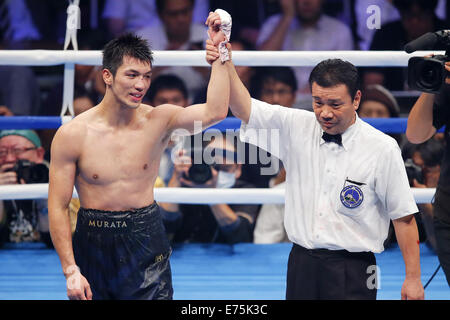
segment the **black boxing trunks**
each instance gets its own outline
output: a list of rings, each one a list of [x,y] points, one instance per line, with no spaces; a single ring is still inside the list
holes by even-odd
[[[146,207],[129,211],[108,211],[80,208],[78,214],[76,230],[73,236],[73,247],[76,264],[80,269],[82,275],[86,278],[90,285],[94,299],[120,299],[147,300],[172,299],[173,293],[171,271],[169,260],[171,249],[164,227],[158,204],[154,203]]]

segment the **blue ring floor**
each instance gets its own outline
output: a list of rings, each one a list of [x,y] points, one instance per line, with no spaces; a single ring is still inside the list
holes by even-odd
[[[174,246],[171,261],[175,300],[283,300],[285,296],[285,282],[287,261],[292,244],[281,243],[268,245],[248,244],[227,245],[213,244],[188,244]],[[59,260],[55,251],[48,249],[42,243],[24,243],[20,244],[6,244],[0,251],[0,300],[67,300],[65,280],[62,274]],[[404,279],[404,264],[399,247],[395,245],[376,256],[381,275],[378,300],[399,300],[401,287]],[[425,298],[431,300],[450,300],[450,289],[441,268],[425,291]],[[421,260],[422,282],[424,286],[439,265],[437,257],[426,245],[421,244]]]

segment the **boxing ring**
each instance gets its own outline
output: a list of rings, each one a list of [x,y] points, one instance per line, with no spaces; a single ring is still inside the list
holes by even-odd
[[[291,244],[287,243],[264,245],[243,243],[234,245],[210,244],[195,244],[175,245],[171,260],[173,276],[174,299],[201,300],[279,300],[284,299],[286,267]],[[0,252],[0,299],[67,299],[65,281],[56,252],[39,243],[7,244]],[[15,51],[0,51],[0,65],[50,66],[63,64],[65,68],[63,108],[59,117],[0,117],[0,129],[40,129],[57,128],[73,118],[73,106],[74,64],[101,65],[101,51],[49,51],[45,50]],[[233,53],[233,60],[236,65],[255,66],[313,66],[326,58],[339,58],[350,61],[357,66],[407,66],[408,59],[413,56],[423,56],[430,53],[424,51],[411,54],[392,51],[375,52],[345,51],[329,52],[325,51],[279,52],[238,51]],[[237,190],[181,188],[157,188],[154,195],[156,201],[167,202],[207,204],[212,203],[242,203],[251,204],[284,203],[284,189],[241,189]],[[400,299],[400,291],[404,276],[404,265],[400,249],[395,246],[376,256],[381,272],[378,299]],[[208,66],[204,58],[204,51],[154,51],[154,66]],[[0,186],[0,200],[48,198],[48,184]],[[450,292],[441,269],[425,291],[425,299],[450,299]],[[423,285],[427,282],[439,264],[436,256],[426,245],[421,244],[421,267]],[[404,133],[406,128],[406,118],[394,119],[362,119],[386,133]],[[416,203],[430,203],[436,189],[418,189],[412,188]],[[229,118],[212,128],[221,130],[238,129],[240,125],[239,119]],[[75,188],[73,196],[78,197]],[[439,55],[443,52],[432,52]]]

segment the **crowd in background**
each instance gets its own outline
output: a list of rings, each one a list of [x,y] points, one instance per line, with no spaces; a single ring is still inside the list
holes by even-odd
[[[148,40],[152,50],[202,50],[207,38],[205,22],[208,12],[220,7],[229,12],[233,19],[231,42],[233,50],[402,50],[405,44],[428,32],[450,28],[450,4],[445,0],[230,0],[80,0],[81,28],[77,33],[79,50],[100,50],[111,39],[125,32],[132,32]],[[167,230],[173,242],[217,242],[228,243],[245,242],[268,243],[288,241],[283,226],[283,205],[195,205],[161,204]],[[34,49],[63,50],[68,2],[59,0],[2,0],[0,4],[0,46],[1,50]],[[63,96],[63,67],[0,66],[0,116],[38,115],[57,116],[61,111]],[[373,67],[360,69],[362,84],[362,100],[357,114],[362,118],[383,118],[406,117],[419,94],[408,89],[406,68]],[[237,73],[254,98],[286,107],[312,110],[308,79],[311,67],[257,67],[237,66]],[[144,102],[154,106],[166,103],[184,106],[205,101],[206,89],[210,70],[206,67],[162,67],[154,66],[152,83]],[[48,227],[45,223],[46,206],[30,200],[26,203],[10,200],[1,202],[0,223],[0,242],[33,241],[44,241],[51,247],[48,235]],[[42,163],[50,161],[50,146],[55,130],[38,130],[38,138],[31,132],[11,132],[0,136],[0,184],[27,183],[11,173],[12,166],[20,159]],[[409,172],[417,172],[410,182],[412,188],[436,188],[444,146],[442,133],[422,145],[409,145],[402,134],[392,135],[402,149]],[[211,188],[283,188],[285,173],[281,163],[278,172],[263,176],[260,171],[268,164],[261,161],[250,164],[247,160],[242,164],[234,163],[224,167],[211,169],[214,173],[225,172]],[[95,106],[103,97],[105,89],[100,66],[76,65],[74,105],[75,116]],[[175,139],[169,145],[161,162],[157,187],[190,187],[181,181],[188,175],[189,164],[172,160]],[[422,240],[434,248],[433,230],[429,222],[433,212],[432,204],[420,205],[421,212],[416,216]],[[374,4],[379,10],[379,26],[373,26],[374,12],[367,9]],[[13,148],[8,146],[13,136],[24,146]],[[228,141],[225,145],[234,153],[238,147],[235,143]],[[79,205],[75,200],[73,204],[72,220],[76,218],[76,210]],[[395,241],[392,235],[386,241],[386,246]],[[190,158],[181,152],[180,158]],[[269,153],[263,158],[272,158]]]

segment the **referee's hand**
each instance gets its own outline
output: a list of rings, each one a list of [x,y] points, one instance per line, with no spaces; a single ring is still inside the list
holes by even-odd
[[[401,299],[404,300],[424,300],[424,289],[421,282],[420,278],[416,279],[410,279],[406,278],[404,282],[401,291]]]

